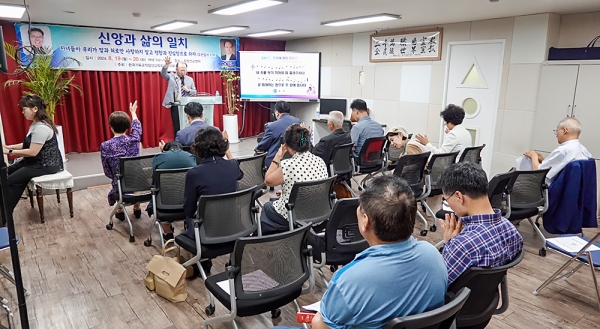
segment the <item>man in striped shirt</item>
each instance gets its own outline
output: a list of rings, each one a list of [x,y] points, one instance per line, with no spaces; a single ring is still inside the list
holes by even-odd
[[[516,256],[523,247],[523,239],[513,224],[503,217],[498,209],[493,209],[488,199],[488,183],[486,174],[481,167],[470,163],[456,163],[447,168],[442,175],[438,184],[441,186],[444,198],[455,213],[446,215],[446,219],[441,224],[444,234],[444,244],[443,256],[449,275],[449,285],[470,267],[495,267],[507,264]]]

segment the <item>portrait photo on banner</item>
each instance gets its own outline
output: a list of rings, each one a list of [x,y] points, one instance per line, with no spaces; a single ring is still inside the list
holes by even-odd
[[[22,41],[22,46],[26,48],[31,46],[37,53],[42,53],[47,54],[52,52],[52,37],[51,32],[49,27],[44,25],[32,25],[30,30],[29,25],[25,24],[26,25],[20,26],[20,35],[23,36]]]
[[[222,39],[220,40],[221,52],[221,59],[225,61],[233,61],[237,60],[237,44],[235,39],[231,39],[227,38],[226,39]]]

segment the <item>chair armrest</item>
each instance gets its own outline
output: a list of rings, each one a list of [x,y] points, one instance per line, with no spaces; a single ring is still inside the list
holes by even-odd
[[[501,314],[505,312],[508,309],[509,305],[508,286],[507,281],[507,277],[506,274],[500,284],[501,302],[501,303],[500,307],[495,310],[493,314]]]
[[[286,209],[291,211],[294,207],[296,205],[292,202],[289,202],[285,204],[286,208]]]
[[[194,219],[193,222],[194,227],[198,227],[202,224],[203,220],[201,219]]]
[[[159,192],[160,189],[155,187],[156,186],[152,186],[151,188],[151,192],[154,196],[155,195]]]

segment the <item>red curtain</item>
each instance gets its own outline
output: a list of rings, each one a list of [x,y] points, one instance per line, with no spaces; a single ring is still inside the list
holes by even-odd
[[[108,116],[114,111],[128,111],[128,103],[138,100],[138,116],[143,125],[142,141],[143,147],[155,147],[161,139],[170,140],[174,134],[170,116],[170,110],[161,105],[168,82],[162,78],[159,72],[119,72],[97,71],[72,71],[68,74],[75,75],[74,83],[81,87],[82,93],[73,88],[56,109],[55,123],[63,126],[66,153],[75,152],[82,153],[99,151],[100,143],[112,137],[108,122]],[[1,88],[0,108],[6,143],[12,144],[21,142],[26,134],[29,124],[24,118],[18,105],[25,88],[14,86],[9,88]],[[247,102],[245,111],[238,112],[238,126],[241,132],[240,137],[255,136],[261,132],[269,118],[269,111],[255,103]],[[189,74],[194,80],[198,90],[213,94],[217,91],[222,95],[224,94],[223,82],[218,72],[193,72]],[[285,41],[258,40],[247,38],[240,38],[240,50],[252,51],[285,51]],[[0,20],[5,41],[16,45],[16,34],[13,23]],[[222,105],[215,105],[214,125],[222,129],[222,115],[226,113],[226,108]],[[9,79],[19,79],[23,76],[11,77],[0,74],[0,86]],[[14,72],[16,64],[9,58],[8,72]],[[269,104],[260,104],[266,107]]]

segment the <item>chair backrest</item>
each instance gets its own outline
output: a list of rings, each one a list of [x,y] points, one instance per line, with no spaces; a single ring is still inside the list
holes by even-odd
[[[256,155],[237,159],[240,168],[244,175],[242,180],[238,181],[239,186],[238,190],[244,190],[254,186],[261,185],[264,183],[265,175],[265,160],[267,153]]]
[[[234,249],[231,255],[231,264],[239,270],[234,278],[234,282],[237,299],[242,300],[262,299],[275,297],[283,295],[289,295],[292,291],[297,290],[299,295],[303,284],[309,279],[312,269],[309,265],[309,250],[307,246],[307,235],[311,226],[305,225],[292,231],[266,236],[241,238],[236,241]],[[270,305],[274,308],[282,306],[278,306]]]
[[[353,259],[355,255],[363,251],[369,247],[368,243],[360,233],[358,227],[358,222],[356,212],[359,202],[358,198],[339,199],[335,204],[328,221],[325,233],[326,257],[328,264],[337,263],[337,258],[343,258],[349,262]],[[342,264],[334,264],[337,265],[344,265]]]
[[[455,162],[459,152],[433,154],[429,160],[427,167],[427,171],[429,176],[431,187],[431,191],[430,195],[437,195],[442,194],[441,187],[437,185],[440,178],[445,169]]]
[[[379,166],[383,165],[384,155],[384,150],[387,139],[384,135],[379,137],[374,137],[366,139],[360,150],[358,160],[359,163],[356,165],[363,167],[368,167]]]
[[[153,172],[152,171],[152,163],[155,155],[141,155],[143,156],[125,157],[120,158],[119,166],[120,182],[121,189],[123,193],[130,193],[144,191],[150,192],[152,185]]]
[[[351,121],[349,120],[344,120],[342,124],[342,128],[344,131],[349,133],[351,130],[353,126]]]
[[[191,152],[191,146],[186,146],[188,145],[184,146],[182,145],[181,149],[186,152],[192,153]]]
[[[422,313],[393,319],[387,323],[384,329],[447,329],[452,327],[457,315],[467,300],[471,292],[469,288],[463,288],[458,293],[453,295],[445,305],[436,309]]]
[[[484,144],[480,146],[470,147],[466,147],[463,151],[460,157],[459,162],[466,162],[473,163],[479,165],[481,165],[481,153],[482,149],[487,145],[485,144]]]
[[[499,286],[506,275],[507,270],[519,264],[525,255],[522,249],[510,262],[505,265],[492,268],[471,267],[455,280],[448,288],[448,292],[457,293],[465,287],[471,289],[471,295],[459,313],[457,319],[457,327],[461,327],[478,325],[483,323],[490,319],[498,306],[499,298]]]
[[[391,164],[397,164],[402,153],[405,152],[406,147],[398,148],[397,148],[391,144],[392,143],[388,141],[388,147],[386,148],[387,152],[387,159],[393,163]]]
[[[504,215],[506,209],[504,209],[506,197],[511,194],[512,190],[515,180],[516,176],[514,171],[509,172],[497,174],[490,180],[489,185],[488,192],[488,196],[491,206],[495,209],[500,209]]]
[[[197,216],[201,222],[200,231],[201,244],[214,244],[232,242],[241,237],[247,236],[257,230],[258,226],[252,210],[255,204],[255,196],[259,188],[256,186],[248,189],[226,194],[207,196],[202,196],[199,198]]]
[[[425,153],[406,155],[402,156],[399,160],[394,171],[395,176],[405,179],[412,189],[416,197],[418,197],[423,193],[425,185],[425,168],[431,152],[425,152]]]
[[[545,205],[545,194],[544,192],[547,188],[545,181],[546,176],[550,169],[549,169],[525,171],[515,171],[515,175],[513,187],[510,198],[511,198],[511,207],[516,208],[525,209],[530,208],[534,208]]]
[[[347,144],[339,145],[335,146],[333,152],[332,156],[332,160],[330,164],[331,169],[330,172],[331,176],[339,175],[343,175],[352,173],[354,169],[351,159],[351,154],[354,143],[349,143]]]
[[[154,180],[156,188],[156,208],[165,211],[183,210],[185,187],[185,181],[186,175],[190,168],[184,168],[180,169],[157,169],[154,173]]]
[[[295,222],[311,222],[315,224],[319,223],[329,218],[332,210],[333,204],[332,196],[333,192],[333,187],[336,176],[325,179],[313,181],[297,182],[293,185],[286,207],[292,211],[292,217]]]

